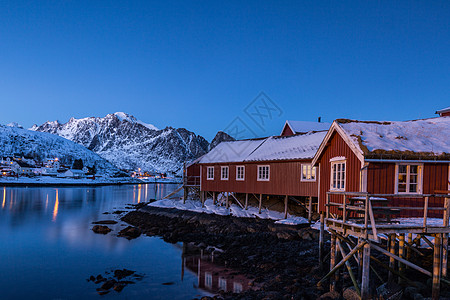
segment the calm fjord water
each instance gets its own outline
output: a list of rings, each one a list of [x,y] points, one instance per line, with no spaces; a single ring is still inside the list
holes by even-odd
[[[172,184],[147,184],[143,185],[108,186],[100,187],[34,187],[30,188],[0,187],[0,299],[129,299],[139,297],[146,299],[190,299],[205,293],[195,287],[198,283],[196,274],[186,270],[182,276],[181,246],[166,243],[160,239],[143,236],[132,241],[116,237],[117,232],[124,227],[120,221],[117,225],[109,225],[114,231],[106,235],[94,234],[91,229],[93,221],[112,219],[118,220],[117,215],[102,213],[122,210],[129,204],[134,204],[167,195],[177,187]],[[125,287],[121,294],[113,291],[103,296],[98,295],[96,289],[100,286],[86,280],[91,276],[101,274],[105,276],[105,272],[124,268],[129,269],[145,275],[143,279]],[[168,282],[174,283],[170,285],[162,285]]]

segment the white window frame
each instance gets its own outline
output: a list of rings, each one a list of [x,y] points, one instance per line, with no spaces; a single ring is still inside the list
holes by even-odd
[[[257,168],[257,181],[270,181],[270,165],[258,165]],[[263,168],[267,168],[267,178],[264,177],[264,178],[260,176],[261,174],[260,169],[262,169]]]
[[[227,279],[226,279],[223,277],[219,277],[218,286],[219,284],[219,289],[225,291],[223,292],[227,292]]]
[[[301,164],[301,181],[308,182],[315,182],[317,177],[317,171],[316,167],[315,167],[310,164]],[[305,167],[307,168],[306,173],[307,171],[307,176],[306,179],[303,175],[304,175],[303,170],[304,166]],[[311,177],[310,179],[307,178],[308,176],[308,170]],[[313,169],[314,171],[314,178],[313,175]]]
[[[208,166],[207,169],[207,180],[214,180],[214,167],[212,166]],[[211,170],[212,172],[209,171]],[[210,176],[211,175],[213,176]]]
[[[346,160],[341,160],[343,159],[337,160],[333,160],[333,159],[329,162],[331,162],[330,168],[330,191],[345,191],[346,187],[347,171]],[[340,173],[336,173],[336,186],[334,186],[334,170],[336,170],[336,165],[340,165],[340,169],[342,170],[342,166],[344,166],[344,171],[337,171]],[[338,188],[338,182],[340,186]],[[343,178],[342,180],[342,176],[343,174]]]
[[[236,181],[244,181],[245,179],[245,166],[241,165],[237,166],[236,167]],[[242,177],[239,177],[239,168],[242,168]]]
[[[395,194],[422,194],[423,188],[423,164],[419,163],[397,163],[395,167]],[[407,166],[406,181],[406,191],[404,192],[399,192],[398,188],[399,182],[399,166],[402,165]],[[416,192],[410,192],[410,186],[411,182],[410,181],[411,177],[410,168],[412,165],[417,166],[417,187]]]
[[[227,166],[221,166],[221,180],[229,180],[229,167]],[[226,170],[226,178],[224,175],[224,170]]]
[[[212,273],[208,272],[205,272],[205,286],[209,288],[213,288],[212,287],[213,278]]]

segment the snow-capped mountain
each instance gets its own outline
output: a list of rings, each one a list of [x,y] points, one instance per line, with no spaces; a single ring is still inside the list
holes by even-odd
[[[65,164],[71,165],[75,159],[82,159],[85,166],[91,167],[95,165],[98,173],[103,174],[112,175],[119,171],[116,167],[95,153],[78,144],[58,136],[46,133],[33,131],[15,127],[0,125],[0,154],[6,156],[18,153],[27,156],[32,156],[43,160],[46,158],[53,158],[57,157]]]
[[[179,173],[182,169],[183,163],[199,157],[208,151],[209,143],[202,137],[183,128],[177,128],[167,127],[163,129],[158,129],[153,125],[144,123],[133,116],[122,112],[118,112],[113,114],[109,114],[102,118],[98,117],[93,117],[78,119],[72,118],[66,123],[61,123],[57,121],[47,122],[39,126],[34,125],[31,130],[55,134],[80,144],[93,151],[122,169],[136,170],[140,168],[146,171],[165,172],[170,171]]]

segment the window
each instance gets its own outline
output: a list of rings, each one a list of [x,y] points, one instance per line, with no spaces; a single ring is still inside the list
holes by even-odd
[[[227,280],[225,278],[221,277],[219,279],[219,289],[224,291],[225,293],[227,290]]]
[[[221,180],[228,180],[229,176],[229,167],[227,166],[223,167],[221,167]]]
[[[270,166],[266,165],[264,166],[258,166],[258,181],[269,181],[270,177]]]
[[[330,190],[336,190],[345,191],[346,163],[345,161],[333,161],[331,164],[331,179],[330,184],[331,182]]]
[[[233,282],[233,293],[241,293],[243,291],[243,287],[241,283],[235,282]]]
[[[242,181],[245,180],[245,166],[236,166],[236,180]]]
[[[311,167],[313,166],[309,165],[303,164],[305,165],[301,165],[302,174],[301,175],[301,181],[316,181],[316,167]]]
[[[207,180],[214,180],[214,167],[207,167]]]
[[[396,166],[397,171],[396,174],[396,193],[421,193],[422,188],[421,184],[421,180],[422,176],[421,173],[422,169],[421,165],[417,164],[400,164]]]
[[[205,286],[209,288],[213,287],[212,286],[212,274],[208,272],[205,272]]]

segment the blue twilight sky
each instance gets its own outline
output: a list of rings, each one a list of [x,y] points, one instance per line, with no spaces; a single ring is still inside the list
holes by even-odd
[[[319,115],[324,122],[337,118],[400,120],[433,117],[435,110],[450,106],[450,1],[177,1],[14,1],[0,1],[0,124],[16,121],[26,127],[57,119],[64,123],[71,117],[101,116],[118,111],[124,111],[160,128],[167,126],[184,127],[210,140],[218,130],[225,129],[237,116],[251,128],[258,128],[245,116],[244,109],[262,91],[283,111],[254,132],[258,135],[278,134],[285,119],[315,121]]]

